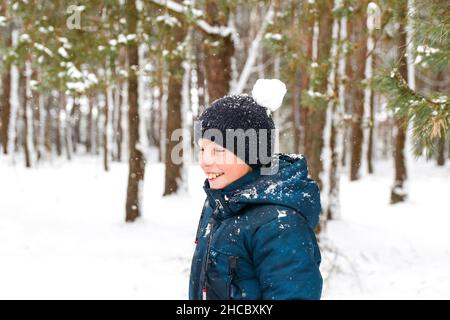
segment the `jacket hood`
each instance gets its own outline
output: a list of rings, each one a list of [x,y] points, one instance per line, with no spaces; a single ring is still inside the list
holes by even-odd
[[[320,196],[320,191],[315,181],[308,177],[307,161],[303,155],[289,154],[275,154],[271,174],[261,174],[261,168],[257,168],[224,188],[217,190],[210,188],[208,180],[205,180],[204,189],[211,205],[215,206],[218,200],[221,209],[218,215],[219,218],[223,219],[240,214],[245,207],[251,205],[263,205],[267,204],[280,205],[292,208],[302,214],[311,228],[315,228],[319,220],[319,215],[321,211]]]

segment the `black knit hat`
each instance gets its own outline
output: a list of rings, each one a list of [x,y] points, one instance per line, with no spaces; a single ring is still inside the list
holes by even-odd
[[[209,139],[229,150],[244,161],[250,166],[254,168],[264,165],[269,165],[274,150],[275,134],[275,126],[270,112],[267,108],[260,105],[251,97],[247,95],[233,95],[226,96],[213,102],[211,106],[204,111],[199,118],[196,124],[195,137],[196,143],[201,138]]]

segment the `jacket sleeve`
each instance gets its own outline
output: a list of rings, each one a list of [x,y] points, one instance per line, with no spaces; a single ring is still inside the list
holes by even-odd
[[[304,219],[299,214],[292,210],[283,210],[281,215],[257,228],[252,239],[252,245],[253,261],[261,288],[263,300],[320,299],[322,288],[322,279],[319,268],[320,260],[320,254],[315,235]]]

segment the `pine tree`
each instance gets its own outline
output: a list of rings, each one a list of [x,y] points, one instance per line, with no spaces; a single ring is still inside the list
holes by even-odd
[[[434,90],[428,86],[424,88],[411,88],[400,69],[400,60],[390,68],[386,70],[380,70],[375,80],[376,84],[380,90],[389,96],[388,105],[394,112],[395,116],[402,121],[405,127],[411,121],[412,129],[412,135],[415,155],[419,156],[425,152],[429,157],[436,148],[436,140],[442,139],[449,140],[450,136],[449,124],[450,120],[450,104],[448,90]],[[427,71],[435,73],[442,72],[449,74],[450,52],[450,4],[446,1],[433,0],[429,1],[416,0],[412,9],[409,14],[413,30],[413,37],[412,42],[415,59],[414,66],[417,72],[425,76]]]

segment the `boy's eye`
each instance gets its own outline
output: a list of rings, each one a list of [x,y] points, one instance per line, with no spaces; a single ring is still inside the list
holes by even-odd
[[[216,152],[224,152],[224,150],[222,149],[217,149],[217,148],[213,150]]]

